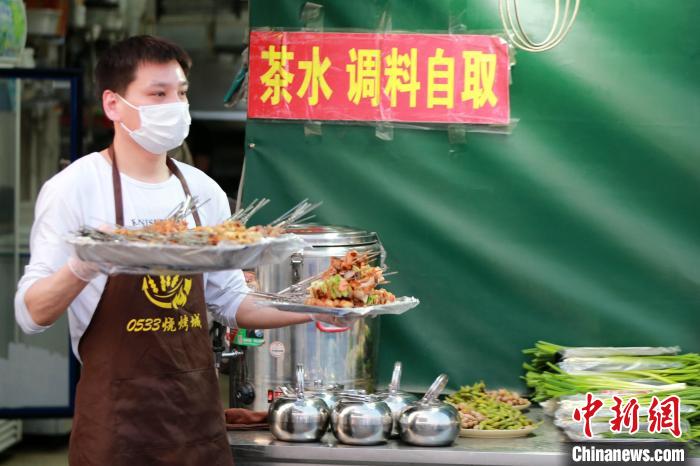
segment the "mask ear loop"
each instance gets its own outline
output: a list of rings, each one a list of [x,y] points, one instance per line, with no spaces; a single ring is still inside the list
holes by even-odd
[[[129,102],[119,94],[115,93],[123,102],[132,108],[138,111],[139,111],[139,117],[141,112],[140,111],[139,107],[135,106]],[[120,126],[130,135],[136,130],[130,130],[124,123],[120,121]]]

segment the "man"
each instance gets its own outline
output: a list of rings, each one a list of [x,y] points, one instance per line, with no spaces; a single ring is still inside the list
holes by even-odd
[[[108,148],[81,158],[45,183],[38,198],[31,236],[31,259],[19,284],[15,300],[16,320],[26,333],[38,333],[51,326],[67,309],[73,350],[82,364],[70,450],[70,465],[232,465],[207,329],[206,310],[208,303],[219,321],[232,327],[271,328],[308,322],[310,316],[282,312],[270,307],[257,307],[249,296],[241,270],[185,276],[102,275],[95,264],[80,261],[65,242],[65,236],[85,225],[117,224],[135,228],[164,217],[189,194],[208,201],[188,218],[189,226],[217,224],[231,216],[227,196],[215,182],[198,169],[166,158],[166,152],[180,145],[187,135],[190,122],[187,99],[189,57],[181,48],[169,42],[149,36],[127,38],[104,53],[96,67],[95,78],[106,116],[114,123],[114,143]]]

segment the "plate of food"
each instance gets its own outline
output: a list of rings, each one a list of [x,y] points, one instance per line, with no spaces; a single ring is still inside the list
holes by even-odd
[[[199,273],[235,269],[252,268],[262,264],[279,262],[305,247],[306,243],[299,236],[284,233],[283,224],[247,227],[245,221],[235,216],[217,225],[189,228],[186,219],[192,209],[195,201],[189,201],[188,207],[179,206],[177,213],[140,228],[117,227],[108,229],[85,227],[67,239],[81,260],[97,263],[104,273],[131,273],[135,274],[168,272],[189,273]]]
[[[348,252],[344,258],[332,258],[329,268],[317,276],[304,281],[304,286],[295,285],[289,293],[284,292],[274,295],[261,293],[261,304],[269,305],[281,310],[290,312],[320,314],[330,314],[338,316],[347,316],[351,315],[368,316],[389,314],[398,315],[418,306],[421,302],[415,297],[397,297],[383,287],[387,282],[385,278],[386,268],[371,265],[372,256],[352,251]]]
[[[517,405],[513,405],[514,408],[520,411],[524,411],[528,409],[532,404],[529,400],[525,400],[525,403]]]
[[[308,305],[301,303],[293,303],[270,300],[268,301],[261,301],[262,304],[271,306],[283,311],[302,313],[321,314],[329,314],[341,317],[353,315],[365,316],[380,315],[399,315],[418,306],[420,302],[417,298],[411,297],[401,297],[390,303],[378,305],[352,308],[344,307],[329,307]]]
[[[492,430],[484,429],[461,429],[459,435],[462,437],[487,439],[508,438],[514,438],[527,436],[538,428],[540,424],[535,424],[530,426],[510,429],[496,429]]]
[[[520,403],[520,397],[514,398],[514,393],[505,389],[487,390],[483,381],[470,386],[463,386],[445,400],[457,409],[460,415],[460,436],[478,438],[512,438],[525,436],[533,432],[541,424],[525,416],[513,403]]]

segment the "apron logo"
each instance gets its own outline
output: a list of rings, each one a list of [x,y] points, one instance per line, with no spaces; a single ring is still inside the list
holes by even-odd
[[[142,290],[151,303],[163,309],[180,309],[186,304],[192,285],[192,280],[188,278],[182,280],[179,275],[171,276],[167,275],[165,276],[161,275],[155,279],[149,275],[143,278]],[[156,280],[160,280],[158,284]]]

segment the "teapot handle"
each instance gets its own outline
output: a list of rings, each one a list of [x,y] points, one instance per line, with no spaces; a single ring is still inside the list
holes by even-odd
[[[303,364],[297,364],[296,369],[296,394],[299,399],[304,399],[304,371]]]
[[[429,403],[435,400],[446,386],[448,381],[448,376],[444,373],[439,375],[430,387],[423,397],[422,401]]]
[[[400,361],[396,361],[394,367],[391,380],[389,387],[389,393],[396,394],[400,387],[400,382],[402,371],[402,364]]]

